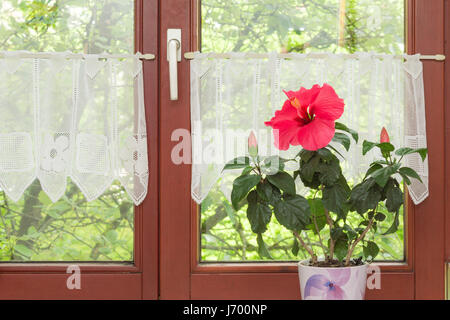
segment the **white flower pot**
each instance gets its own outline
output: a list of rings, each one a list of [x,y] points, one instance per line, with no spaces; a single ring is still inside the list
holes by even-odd
[[[359,266],[341,267],[318,267],[308,266],[309,260],[305,260],[298,263],[298,267],[299,277],[302,299],[307,300],[363,300],[365,296],[367,277],[367,264]]]

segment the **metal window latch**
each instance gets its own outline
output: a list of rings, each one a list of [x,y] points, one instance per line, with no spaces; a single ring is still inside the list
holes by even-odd
[[[169,69],[170,91],[170,100],[178,100],[178,85],[177,62],[181,62],[181,29],[167,29],[167,60],[169,63]]]

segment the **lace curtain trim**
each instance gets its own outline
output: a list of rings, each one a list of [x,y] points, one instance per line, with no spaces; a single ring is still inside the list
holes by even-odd
[[[251,58],[245,53],[227,53],[227,59],[214,57],[207,53],[195,53],[191,65],[191,102],[192,158],[192,197],[198,204],[204,200],[213,186],[220,180],[220,190],[229,197],[233,173],[222,174],[223,165],[237,156],[242,156],[246,151],[246,138],[251,130],[255,131],[262,155],[279,155],[286,158],[294,157],[299,150],[292,148],[286,152],[280,152],[274,148],[270,129],[264,126],[264,122],[271,118],[276,109],[280,109],[285,98],[282,90],[298,90],[300,86],[309,88],[314,84],[329,83],[346,102],[344,115],[339,121],[360,133],[359,145],[353,145],[348,153],[338,145],[334,145],[347,158],[343,165],[344,173],[349,180],[358,181],[377,154],[373,152],[365,157],[361,157],[362,140],[378,141],[381,128],[386,126],[395,147],[406,146],[416,148],[426,148],[425,109],[422,66],[419,55],[394,55],[367,53],[357,53],[352,55],[327,53],[291,54],[290,59],[285,59],[274,53],[267,58]],[[408,155],[404,160],[406,165],[416,169],[424,183],[414,179],[408,189],[413,202],[418,204],[428,196],[428,161],[422,162],[418,155]],[[297,189],[301,193],[306,191],[298,178]]]
[[[35,179],[39,180],[44,191],[54,203],[64,195],[69,176],[89,201],[95,200],[109,188],[114,180],[118,180],[136,205],[140,204],[146,196],[148,180],[147,143],[144,104],[142,64],[137,54],[118,58],[103,55],[86,54],[80,59],[69,59],[70,52],[44,53],[51,58],[21,58],[23,51],[11,52],[2,52],[4,58],[0,60],[0,113],[2,120],[0,128],[0,187],[13,201],[18,201],[26,189]]]

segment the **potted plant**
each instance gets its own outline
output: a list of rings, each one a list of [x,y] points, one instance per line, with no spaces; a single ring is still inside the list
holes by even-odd
[[[273,128],[276,148],[286,151],[291,145],[304,147],[294,159],[284,159],[278,156],[263,157],[258,154],[258,146],[255,135],[251,133],[248,140],[248,155],[236,158],[225,165],[224,170],[242,169],[241,174],[234,180],[231,196],[232,206],[237,210],[247,204],[247,216],[253,232],[257,235],[258,251],[261,257],[271,257],[264,243],[263,236],[273,215],[279,223],[292,232],[294,239],[294,251],[302,247],[310,256],[310,260],[300,261],[298,265],[301,292],[303,299],[363,299],[365,293],[367,264],[374,260],[380,251],[375,239],[367,241],[366,236],[370,230],[376,230],[378,222],[385,220],[387,215],[392,215],[393,223],[383,234],[395,233],[399,224],[399,213],[404,197],[401,183],[411,184],[411,179],[421,179],[413,169],[402,165],[402,157],[417,152],[424,161],[427,154],[427,149],[395,148],[390,142],[386,129],[382,129],[379,142],[363,141],[362,152],[364,156],[372,149],[379,149],[379,159],[373,162],[359,183],[350,184],[342,173],[341,162],[345,157],[329,143],[333,141],[339,143],[348,151],[352,140],[358,143],[358,133],[337,121],[344,113],[344,101],[340,99],[331,86],[326,84],[322,86],[316,85],[311,88],[285,92],[288,98],[272,119],[264,124]],[[311,193],[309,199],[297,194],[295,180],[298,176]],[[319,239],[320,251],[309,245],[301,234],[314,233]],[[292,172],[285,169],[287,162],[298,162],[298,169]],[[358,226],[347,224],[349,215],[357,216]],[[357,247],[362,248],[363,255],[356,258],[354,252]]]

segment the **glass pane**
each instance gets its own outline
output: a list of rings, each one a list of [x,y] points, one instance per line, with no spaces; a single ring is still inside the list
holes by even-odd
[[[203,52],[251,51],[252,52],[310,52],[317,51],[340,52],[371,51],[383,53],[404,53],[404,0],[398,0],[265,0],[201,0],[201,7],[202,13],[201,48]]]
[[[349,53],[364,51],[399,54],[404,52],[404,0],[398,0],[225,0],[202,0],[201,51],[206,52],[296,52],[305,53],[317,51],[339,53]],[[201,260],[206,262],[211,261],[229,261],[260,260],[257,247],[256,235],[252,232],[246,216],[246,206],[237,212],[233,210],[229,202],[220,189],[220,180],[201,205]],[[270,227],[264,234],[264,239],[272,257],[277,260],[296,260],[309,257],[301,249],[297,255],[292,254],[293,240],[292,234],[272,218]],[[380,251],[377,260],[404,260],[404,216],[401,210],[399,230],[394,234],[383,236],[381,230],[387,230],[393,221],[393,216],[378,224],[377,238]],[[308,241],[320,253],[319,237],[310,232]],[[352,225],[358,224],[350,218],[348,222]],[[321,234],[322,239],[328,239],[328,234]],[[374,235],[369,233],[368,238]]]
[[[97,200],[88,202],[73,182],[69,180],[65,195],[57,203],[52,203],[36,180],[27,190],[19,202],[15,203],[0,189],[0,260],[7,261],[132,261],[134,244],[134,205],[120,185],[115,183]],[[69,50],[78,53],[134,53],[134,0],[66,0],[62,1],[48,0],[1,0],[0,5],[0,50],[61,51]]]

